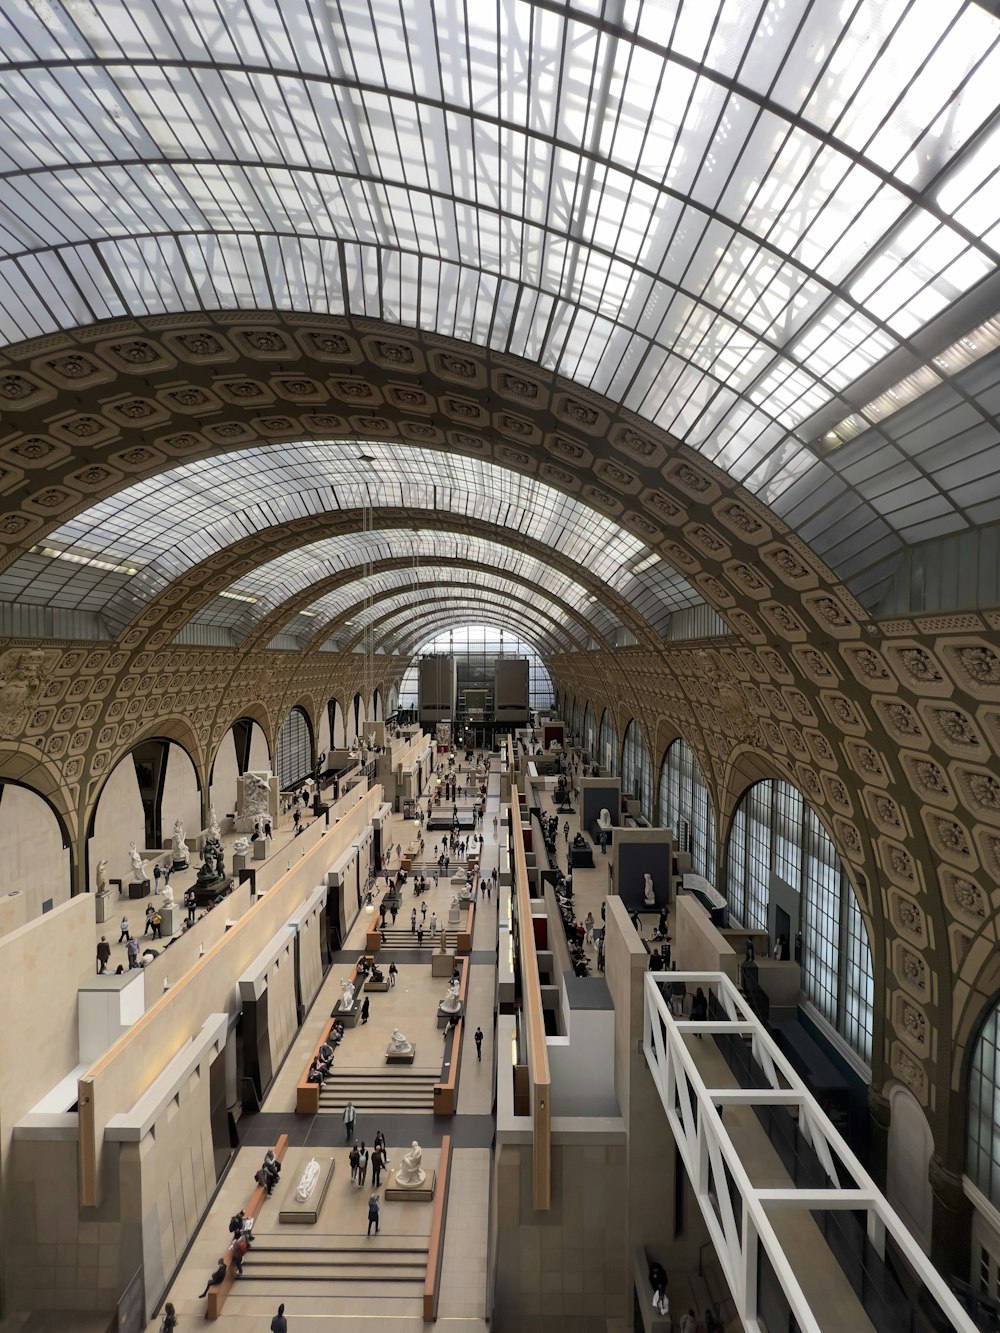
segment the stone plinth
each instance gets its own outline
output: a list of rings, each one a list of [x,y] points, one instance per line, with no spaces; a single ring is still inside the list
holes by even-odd
[[[434,1193],[436,1186],[436,1170],[428,1171],[422,1186],[399,1186],[395,1184],[395,1169],[389,1171],[388,1182],[384,1190],[385,1200],[398,1201],[429,1202],[433,1200]]]
[[[461,919],[461,908],[456,906],[449,908],[448,919],[448,926],[459,926]]]
[[[431,959],[432,977],[446,977],[450,979],[455,971],[455,953],[451,951],[439,951],[434,952]]]
[[[182,917],[182,907],[176,903],[172,904],[164,904],[160,906],[161,924],[161,930],[163,937],[173,936],[179,930]]]
[[[234,853],[232,859],[232,865],[233,873],[237,874],[244,871],[248,868],[251,857],[249,852],[245,854],[240,854]]]
[[[297,1179],[289,1181],[289,1186],[279,1212],[279,1223],[304,1224],[315,1224],[335,1173],[335,1159],[319,1159],[320,1173],[310,1197],[302,1203],[295,1198],[301,1174]]]
[[[449,1020],[457,1020],[463,1016],[464,1012],[464,1006],[460,1005],[458,1009],[454,1011],[446,1010],[439,1005],[437,1013],[437,1025],[440,1030],[446,1027]]]
[[[129,899],[139,899],[150,896],[150,882],[147,880],[140,883],[135,881],[129,882]]]
[[[259,838],[252,841],[252,858],[256,861],[264,860],[267,855],[267,838]]]
[[[387,1064],[412,1064],[415,1058],[416,1050],[415,1044],[412,1044],[410,1050],[406,1052],[389,1050],[387,1048],[385,1058]]]
[[[103,923],[111,918],[113,909],[112,904],[113,900],[110,892],[103,892],[95,895],[95,917],[97,923]]]

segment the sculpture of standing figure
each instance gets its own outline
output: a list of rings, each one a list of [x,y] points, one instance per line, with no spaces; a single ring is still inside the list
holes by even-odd
[[[461,1002],[459,996],[459,981],[453,978],[449,985],[447,994],[440,1007],[443,1012],[455,1014],[461,1011]]]
[[[644,883],[643,896],[644,906],[655,906],[655,893],[651,874],[647,872],[644,876]]]
[[[142,883],[148,881],[149,875],[148,863],[142,861],[141,857],[134,842],[130,843],[129,857],[135,883]]]
[[[188,858],[188,853],[185,840],[185,830],[181,820],[178,817],[175,821],[172,842],[172,871],[179,871],[187,868],[189,863]]]
[[[96,869],[96,888],[98,893],[102,893],[108,891],[108,876],[107,871],[108,867],[108,863],[107,859],[103,859],[98,862]]]
[[[349,1010],[353,1007],[355,994],[355,989],[353,983],[349,981],[341,981],[341,985],[342,995],[339,1007],[343,1010]]]
[[[211,802],[210,807],[208,826],[208,831],[209,835],[217,840],[221,841],[221,832],[216,813],[214,802]]]

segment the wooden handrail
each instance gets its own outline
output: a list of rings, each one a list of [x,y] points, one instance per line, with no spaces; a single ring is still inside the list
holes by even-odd
[[[447,1134],[442,1138],[438,1165],[423,1295],[423,1318],[425,1322],[436,1321],[440,1294],[440,1278],[444,1254],[445,1218],[450,1180],[451,1137]]]
[[[521,823],[520,800],[512,799],[510,809],[522,1005],[525,1022],[533,1129],[533,1205],[536,1210],[549,1210],[551,1199],[551,1079],[546,1040],[539,971],[531,909],[526,858]],[[507,738],[508,756],[514,756],[513,737]]]
[[[432,1088],[434,1115],[454,1115],[457,1110],[457,1095],[462,1041],[464,1030],[464,1017],[459,1017],[452,1031],[450,1048],[452,1055],[447,1076],[442,1070],[442,1077]],[[459,997],[465,1009],[470,974],[468,958],[456,958],[456,965],[462,972],[459,988]],[[448,1054],[449,1046],[446,1040],[442,1062]]]
[[[220,1284],[208,1287],[205,1318],[209,1320],[218,1320],[235,1278],[235,1265],[233,1261],[231,1248],[227,1248],[223,1256],[226,1272],[224,1279]],[[258,1184],[244,1210],[247,1217],[256,1219],[267,1196],[267,1189],[263,1186]],[[283,1158],[288,1145],[288,1134],[282,1134],[278,1139],[273,1151],[279,1163]]]

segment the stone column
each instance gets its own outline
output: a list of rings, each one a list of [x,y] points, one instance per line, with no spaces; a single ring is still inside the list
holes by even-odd
[[[961,1174],[947,1168],[937,1154],[931,1156],[928,1172],[933,1198],[931,1260],[939,1268],[946,1278],[953,1275],[968,1282],[971,1238],[972,1204],[964,1193]]]

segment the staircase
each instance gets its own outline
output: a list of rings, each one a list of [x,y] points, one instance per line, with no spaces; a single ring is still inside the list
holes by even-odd
[[[258,1240],[244,1259],[243,1276],[237,1289],[240,1296],[269,1294],[253,1288],[260,1286],[280,1293],[282,1297],[334,1298],[355,1297],[421,1297],[426,1273],[428,1250],[427,1239],[417,1236],[346,1234],[308,1234],[304,1227],[293,1234],[279,1234]]]
[[[337,1071],[336,1067],[320,1091],[319,1110],[321,1114],[341,1114],[348,1100],[352,1101],[359,1112],[433,1112],[433,1087],[440,1079],[440,1068],[432,1069],[389,1065],[381,1068]]]
[[[382,931],[382,948],[387,951],[407,951],[418,950],[420,947],[416,933],[411,932],[408,917],[404,928],[400,914],[400,924],[395,927],[389,926]],[[441,925],[433,936],[425,925],[422,949],[440,949]],[[458,927],[449,928],[445,927],[445,948],[453,952],[457,947]],[[418,913],[418,924],[420,919]]]

